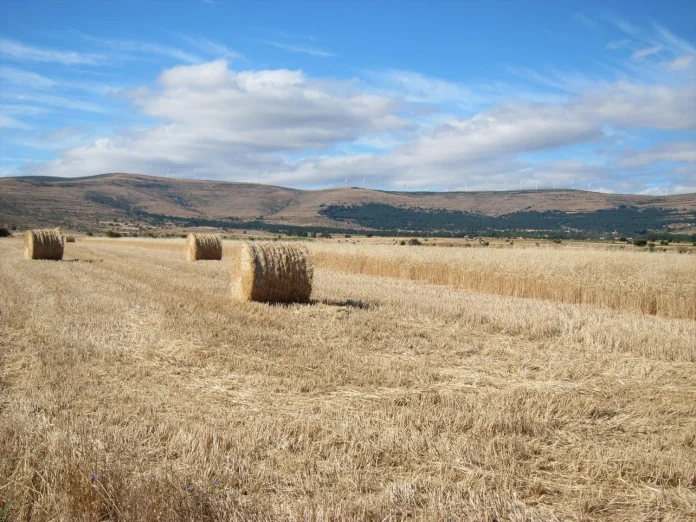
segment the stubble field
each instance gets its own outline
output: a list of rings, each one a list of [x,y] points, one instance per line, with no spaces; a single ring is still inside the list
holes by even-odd
[[[78,238],[61,262],[23,260],[20,239],[0,240],[0,520],[518,520],[692,520],[696,515],[696,262],[694,255],[545,247],[525,249],[437,248],[319,243],[308,245],[316,263],[313,304],[280,306],[232,301],[229,289],[232,243],[227,241],[222,262],[186,263],[181,240],[105,240]]]

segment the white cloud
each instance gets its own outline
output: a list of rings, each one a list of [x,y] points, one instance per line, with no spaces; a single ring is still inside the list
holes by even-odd
[[[52,163],[27,165],[22,172],[72,176],[118,171],[163,174],[169,167],[173,175],[191,174],[196,167],[201,177],[255,181],[296,186],[342,184],[344,179],[368,178],[368,186],[384,181],[387,187],[423,188],[427,182],[456,189],[513,186],[523,179],[529,189],[537,179],[541,188],[576,183],[576,189],[591,182],[594,190],[639,191],[655,172],[672,180],[675,187],[691,187],[694,175],[673,170],[666,162],[693,162],[693,149],[685,142],[635,152],[630,150],[611,162],[611,152],[568,155],[572,160],[560,161],[565,146],[588,150],[587,144],[598,143],[597,148],[630,139],[636,129],[689,130],[696,128],[696,85],[689,80],[694,71],[688,44],[656,29],[650,34],[628,25],[632,40],[615,48],[630,47],[622,67],[615,67],[603,78],[592,78],[572,72],[510,68],[518,83],[459,83],[402,70],[370,71],[365,78],[342,81],[311,77],[296,69],[234,70],[225,59],[173,67],[164,70],[150,87],[141,86],[125,94],[141,116],[157,120],[135,131],[126,129],[86,141],[82,135],[76,145],[59,152]],[[32,93],[24,99],[15,94],[12,99],[54,107],[95,110],[92,99]],[[219,54],[230,50],[202,39],[188,42],[205,54]],[[35,79],[47,86],[60,80],[20,74],[16,68],[7,73],[28,83]]]
[[[261,42],[268,45],[294,53],[301,53],[321,57],[331,57],[336,55],[333,53],[314,46],[292,44],[267,40],[262,40]]]
[[[408,128],[411,124],[396,114],[399,104],[390,98],[358,92],[352,92],[349,84],[325,83],[309,80],[299,71],[275,70],[236,72],[229,69],[225,61],[221,60],[200,65],[177,67],[164,72],[159,79],[162,90],[140,90],[133,93],[133,101],[146,115],[195,129],[200,137],[224,143],[229,147],[254,151],[281,151],[307,149],[322,149],[343,141],[352,141],[367,133],[374,133]]]
[[[8,100],[22,104],[35,104],[47,106],[59,109],[68,109],[99,114],[105,114],[109,111],[101,104],[96,102],[83,100],[78,97],[70,96],[72,97],[35,93],[24,94],[16,93],[3,93],[3,99]]]
[[[0,113],[0,129],[27,129],[31,128],[31,126],[21,121],[11,117],[6,114]]]
[[[648,48],[644,48],[634,52],[632,56],[634,60],[638,60],[639,61],[644,59],[649,56],[659,53],[664,49],[661,45],[657,45]]]
[[[74,52],[43,48],[25,45],[18,42],[6,39],[0,39],[0,54],[12,59],[20,61],[45,62],[59,63],[65,65],[98,65],[103,64],[106,60],[106,56],[99,54]]]
[[[672,61],[664,62],[664,66],[668,69],[674,71],[683,71],[694,70],[696,63],[696,54],[689,55],[683,55],[676,58]]]
[[[621,39],[623,40],[617,40],[608,42],[605,47],[607,49],[612,50],[616,50],[621,49],[632,44],[631,40],[625,39]]]
[[[582,114],[588,114],[615,125],[621,126],[675,130],[686,130],[696,128],[696,86],[691,85],[675,88],[662,85],[644,85],[625,82],[620,82],[603,86],[592,93],[585,95],[572,105]]]
[[[692,141],[679,141],[661,145],[640,151],[628,151],[615,163],[622,167],[640,167],[654,164],[662,162],[679,163],[692,163],[696,164],[696,142]]]
[[[200,57],[193,54],[174,47],[146,42],[129,40],[112,40],[97,38],[83,34],[82,37],[86,40],[96,44],[113,50],[138,54],[163,56],[187,63],[197,63],[201,61]]]
[[[238,53],[230,49],[224,45],[210,40],[206,38],[202,37],[181,36],[181,38],[201,51],[208,55],[218,58],[233,59],[243,57]]]
[[[36,89],[50,89],[56,85],[55,81],[39,74],[9,66],[0,65],[0,79],[5,85],[9,84],[32,87]]]

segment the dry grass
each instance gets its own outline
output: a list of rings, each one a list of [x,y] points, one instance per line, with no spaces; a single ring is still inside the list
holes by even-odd
[[[211,234],[189,234],[186,240],[185,248],[187,261],[210,260],[222,260],[222,243],[218,236]]]
[[[301,245],[270,243],[245,243],[239,245],[235,250],[232,273],[232,295],[239,300],[276,303],[307,303],[311,294],[313,270],[306,247]]]
[[[696,514],[696,322],[571,304],[473,293],[453,287],[316,269],[312,305],[271,306],[229,299],[230,258],[214,264],[187,264],[181,255],[183,241],[81,241],[68,251],[69,263],[23,263],[20,240],[0,242],[0,513],[9,521],[194,520],[692,520]],[[671,259],[647,272],[658,282],[673,277]],[[518,251],[520,266],[529,262],[535,251]],[[618,260],[635,271],[631,258],[619,255]],[[414,250],[413,255],[431,256],[427,249]],[[564,259],[558,257],[558,272],[564,274]]]
[[[546,247],[522,251],[517,249],[463,248],[435,248],[363,245],[341,245],[318,243],[311,246],[312,255],[318,267],[360,274],[408,279],[493,294],[596,306],[661,316],[696,320],[696,262],[692,256],[670,253],[652,253],[644,251],[615,251],[561,247]]]
[[[24,233],[24,257],[29,260],[62,260],[64,252],[64,243],[60,232],[56,230],[29,230]]]

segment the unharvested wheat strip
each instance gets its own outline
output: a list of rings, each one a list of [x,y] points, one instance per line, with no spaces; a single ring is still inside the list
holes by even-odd
[[[233,295],[240,300],[266,302],[308,302],[312,288],[313,269],[307,249],[303,246],[286,244],[256,243],[244,243],[236,249],[233,263],[232,290]]]
[[[188,261],[209,260],[222,260],[222,243],[218,236],[210,234],[191,234],[187,237],[186,246],[186,257]]]
[[[55,230],[30,230],[25,232],[24,241],[24,255],[26,259],[33,260],[62,260],[64,251],[64,244],[63,239],[59,233]]]

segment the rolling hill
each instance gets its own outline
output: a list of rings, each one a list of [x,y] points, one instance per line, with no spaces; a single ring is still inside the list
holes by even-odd
[[[573,190],[458,192],[393,192],[354,188],[340,188],[321,190],[302,190],[259,184],[165,178],[134,174],[117,173],[78,178],[26,177],[0,178],[0,222],[25,227],[58,225],[75,230],[103,229],[107,222],[124,222],[161,227],[174,226],[269,226],[385,230],[397,228],[415,230],[484,228],[558,230],[613,230],[617,227],[690,233],[696,231],[696,194],[661,196],[621,195]]]

